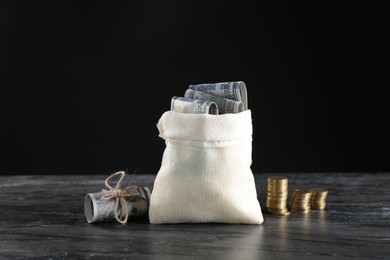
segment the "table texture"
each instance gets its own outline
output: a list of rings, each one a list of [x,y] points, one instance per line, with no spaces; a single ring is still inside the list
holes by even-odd
[[[194,259],[326,259],[335,257],[339,259],[390,259],[390,173],[291,173],[287,174],[255,174],[255,182],[265,221],[262,225],[204,224],[181,224],[151,225],[147,218],[132,220],[125,225],[114,222],[88,224],[84,216],[83,201],[86,193],[100,191],[104,186],[103,180],[109,176],[95,175],[38,175],[0,176],[0,259]],[[286,217],[268,214],[265,209],[267,178],[273,175],[286,176],[289,181],[289,199],[293,190],[299,188],[306,189],[322,187],[329,189],[326,210],[313,210],[308,213],[292,213]],[[155,175],[127,175],[126,179],[128,183],[149,187],[152,191]]]

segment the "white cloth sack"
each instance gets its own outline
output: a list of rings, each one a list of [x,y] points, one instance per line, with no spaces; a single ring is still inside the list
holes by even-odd
[[[247,110],[237,114],[212,115],[206,114],[188,114],[169,111],[164,113],[157,124],[161,136],[166,142],[166,148],[163,155],[161,167],[156,177],[151,197],[149,212],[149,219],[152,224],[175,223],[197,223],[208,222],[254,224],[260,224],[264,221],[257,195],[254,179],[250,166],[252,162],[252,126],[251,111]]]

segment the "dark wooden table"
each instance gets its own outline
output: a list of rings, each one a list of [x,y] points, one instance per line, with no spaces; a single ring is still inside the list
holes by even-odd
[[[103,181],[107,176],[88,175],[52,176],[39,175],[23,176],[0,176],[0,259],[99,259],[103,258],[122,259],[283,259],[326,259],[332,257],[343,259],[390,259],[390,173],[361,174],[357,173],[323,173],[319,174],[282,174],[289,178],[289,189],[324,187],[329,189],[326,211],[312,211],[306,214],[300,213],[293,213],[288,216],[279,216],[267,214],[265,208],[267,174],[255,174],[256,185],[265,220],[262,225],[198,224],[163,225],[150,225],[147,218],[131,221],[126,226],[113,222],[88,224],[83,214],[83,200],[86,193],[100,191],[103,187]],[[127,180],[131,183],[149,187],[152,191],[155,175],[127,176]]]

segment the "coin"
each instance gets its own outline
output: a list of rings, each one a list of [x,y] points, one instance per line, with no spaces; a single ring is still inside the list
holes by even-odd
[[[292,195],[292,196],[290,204],[291,204],[291,211],[296,212],[307,212],[311,210],[310,201],[312,192],[309,190],[299,189],[295,189]]]
[[[310,205],[312,209],[317,209],[321,210],[325,209],[326,205],[326,200],[328,192],[326,189],[318,188],[316,189],[311,189],[312,195],[310,201]]]
[[[267,211],[272,214],[279,215],[287,215],[291,213],[287,210],[288,188],[288,179],[283,176],[270,176],[267,180],[267,198],[266,203]]]

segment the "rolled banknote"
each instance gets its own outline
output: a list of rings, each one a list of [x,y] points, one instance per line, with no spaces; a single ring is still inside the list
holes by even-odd
[[[85,216],[89,224],[90,223],[99,222],[104,221],[115,220],[114,211],[115,199],[108,200],[104,201],[99,199],[105,194],[102,192],[95,193],[90,193],[86,194],[84,201],[84,210]],[[150,201],[150,190],[146,187],[138,187],[138,193],[133,196],[126,198],[126,203],[128,211],[129,218],[138,217],[147,217]]]
[[[215,102],[218,108],[219,114],[231,113],[235,113],[242,112],[243,110],[243,106],[242,102],[237,101],[230,99],[225,98],[208,93],[194,90],[188,88],[184,95],[185,98],[199,99],[204,100]]]
[[[248,108],[247,89],[245,83],[242,81],[237,81],[235,82],[229,82],[213,83],[203,84],[189,85],[189,89],[205,92],[211,94],[233,100],[242,102],[243,106],[243,110],[247,110]]]
[[[176,97],[176,96],[172,98],[171,103],[171,110],[174,111],[183,113],[202,114],[213,114],[217,115],[219,113],[217,105],[214,102],[206,100],[194,99],[182,97]]]

